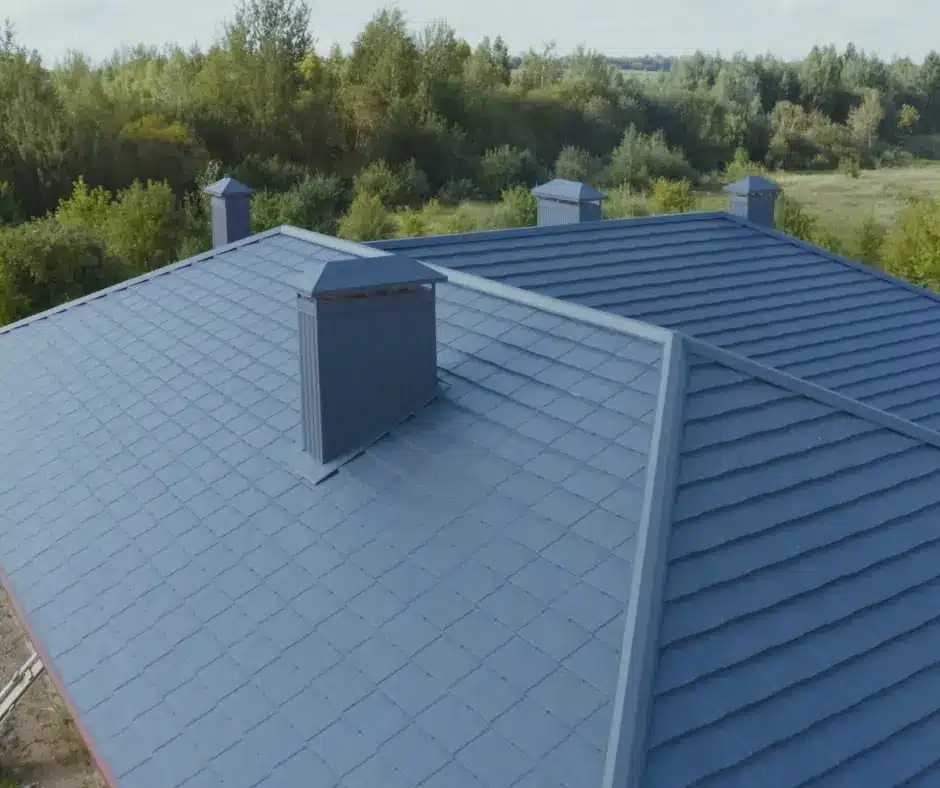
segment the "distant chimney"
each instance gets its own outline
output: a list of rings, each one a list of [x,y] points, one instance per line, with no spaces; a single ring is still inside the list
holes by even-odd
[[[211,206],[212,239],[214,249],[235,242],[251,235],[251,226],[250,203],[253,193],[251,189],[227,176],[203,190],[212,197]]]
[[[774,217],[776,200],[782,190],[778,184],[760,176],[749,176],[725,187],[725,191],[731,195],[730,213],[756,224],[770,228],[774,228]]]
[[[384,257],[343,259],[317,263],[297,280],[303,442],[305,450],[322,466],[365,448],[434,398],[437,388],[435,285],[447,277],[410,258],[392,254]]]
[[[607,195],[585,184],[563,179],[555,179],[548,183],[536,187],[531,191],[538,199],[538,225],[542,226],[570,224],[583,222],[600,221],[602,217],[602,201],[607,199]]]

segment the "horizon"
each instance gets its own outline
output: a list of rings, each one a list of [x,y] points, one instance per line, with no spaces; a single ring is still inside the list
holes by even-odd
[[[921,0],[906,0],[902,14],[868,0],[764,0],[761,8],[737,5],[730,0],[714,0],[706,6],[698,0],[664,0],[654,12],[630,12],[638,3],[628,3],[626,10],[613,0],[601,0],[613,11],[608,15],[595,11],[590,18],[573,18],[572,9],[556,0],[546,0],[537,18],[520,6],[507,7],[501,0],[477,0],[472,7],[454,7],[443,0],[408,0],[380,5],[363,0],[347,0],[340,15],[311,1],[311,27],[318,53],[328,53],[336,43],[346,52],[367,23],[383,5],[400,7],[413,31],[439,20],[448,21],[459,36],[475,46],[484,36],[502,36],[515,56],[555,41],[558,54],[568,54],[580,45],[614,59],[661,55],[678,58],[698,51],[729,56],[740,51],[746,55],[771,54],[790,60],[804,58],[814,46],[835,45],[841,52],[850,43],[885,60],[908,57],[919,63],[935,46],[932,33],[940,24],[940,6]],[[200,5],[182,0],[166,0],[157,6],[146,0],[7,0],[3,14],[12,23],[18,45],[38,51],[47,66],[63,60],[71,52],[79,52],[97,63],[119,50],[141,44],[150,47],[172,46],[208,48],[220,35],[224,21],[232,19],[237,3],[232,0],[204,0]],[[493,29],[482,20],[498,18],[499,29]],[[736,20],[733,28],[722,23],[727,17]],[[675,18],[684,19],[681,28],[676,28]],[[61,21],[50,27],[50,16]]]

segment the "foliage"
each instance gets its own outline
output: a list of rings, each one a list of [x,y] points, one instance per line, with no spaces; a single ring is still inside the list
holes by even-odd
[[[775,227],[782,232],[804,241],[812,241],[817,229],[817,222],[815,217],[811,216],[803,204],[790,196],[783,194],[778,198],[775,210]]]
[[[651,135],[642,134],[634,127],[630,127],[625,133],[620,145],[613,153],[611,163],[601,178],[607,184],[614,186],[627,186],[637,189],[648,188],[652,180],[658,178],[692,180],[696,175],[682,152],[669,146],[662,132],[657,132]]]
[[[522,227],[535,225],[537,221],[537,199],[528,188],[521,187],[512,187],[503,191],[501,198],[501,209],[502,227]]]
[[[732,159],[728,164],[724,172],[724,180],[728,183],[733,183],[750,176],[763,175],[767,175],[767,168],[763,165],[751,160],[747,150],[743,148],[737,148]]]
[[[559,154],[555,162],[554,171],[556,177],[581,182],[591,181],[598,168],[596,160],[588,151],[574,146],[566,146]]]
[[[609,190],[607,201],[604,204],[604,217],[610,219],[616,219],[648,216],[652,214],[652,209],[647,198],[627,186]]]
[[[65,226],[49,218],[25,223],[17,227],[0,228],[0,324],[9,323],[119,282],[129,274],[126,267],[108,252],[98,239],[78,228]]]
[[[873,217],[868,217],[860,223],[856,233],[855,246],[852,256],[858,260],[873,265],[879,264],[881,260],[886,237],[886,228]]]
[[[903,104],[900,109],[898,121],[898,127],[900,131],[907,133],[913,133],[920,122],[921,118],[920,114],[916,107],[909,104]]]
[[[861,174],[861,164],[858,156],[850,154],[840,158],[838,166],[838,171],[845,176],[855,179],[859,178]]]
[[[12,187],[8,182],[0,181],[0,227],[18,223],[20,219],[19,207]]]
[[[916,284],[934,289],[940,288],[940,199],[912,198],[902,212],[898,226],[886,236],[883,257],[883,265],[886,271]]]
[[[393,218],[377,195],[365,193],[356,196],[344,217],[340,220],[338,230],[341,237],[357,241],[368,241],[384,239],[393,236],[395,231],[395,223]]]
[[[339,178],[318,174],[306,175],[299,183],[284,192],[266,191],[257,193],[253,199],[252,210],[253,231],[258,232],[286,224],[329,234],[336,233],[338,219],[347,206],[345,191]]]
[[[668,214],[683,213],[693,211],[696,203],[691,184],[688,180],[672,181],[662,178],[657,178],[652,183],[652,198],[657,214]]]
[[[531,151],[520,151],[508,145],[487,151],[481,160],[479,181],[483,196],[488,197],[499,196],[503,190],[516,186],[534,186],[540,175],[539,166]]]

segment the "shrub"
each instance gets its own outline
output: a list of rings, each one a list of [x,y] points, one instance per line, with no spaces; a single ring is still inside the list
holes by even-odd
[[[596,162],[589,152],[574,146],[565,146],[556,160],[554,169],[556,177],[581,182],[586,182],[590,180],[597,170]]]
[[[400,238],[409,238],[422,237],[430,234],[430,223],[427,216],[424,211],[416,210],[406,210],[399,213],[396,218],[398,223],[396,236]]]
[[[856,245],[854,256],[859,260],[871,265],[878,265],[881,261],[883,248],[885,243],[886,233],[886,228],[872,217],[863,220],[860,224],[855,239]]]
[[[886,271],[919,285],[936,289],[940,286],[940,199],[911,198],[902,211],[898,225],[885,239],[883,258],[883,265]]]
[[[0,325],[14,321],[115,284],[126,278],[129,272],[122,262],[108,252],[99,238],[77,227],[66,226],[51,218],[32,221],[15,227],[0,228]]]
[[[838,171],[845,176],[855,179],[859,178],[861,174],[861,165],[859,156],[855,155],[848,155],[843,157],[839,160]]]
[[[307,171],[301,166],[276,156],[265,159],[257,154],[251,153],[233,170],[233,177],[257,191],[269,191],[280,192],[287,191],[301,181],[307,175]]]
[[[525,187],[513,187],[503,191],[501,196],[500,215],[502,227],[522,227],[535,225],[537,221],[537,198]]]
[[[691,184],[688,180],[670,181],[662,178],[658,178],[652,182],[652,200],[657,213],[664,214],[686,213],[694,210],[696,202],[695,197],[692,192]]]
[[[515,186],[533,186],[539,179],[541,173],[537,162],[531,151],[525,150],[521,151],[508,145],[490,150],[485,153],[480,164],[480,183],[483,196],[487,198],[497,198],[505,189]]]
[[[724,172],[724,179],[726,183],[733,183],[749,176],[762,175],[767,175],[767,168],[763,165],[757,162],[751,160],[746,149],[742,148],[737,148],[732,159],[727,165]]]
[[[417,166],[413,159],[397,170],[388,167],[384,161],[380,160],[363,169],[355,179],[355,195],[373,195],[379,198],[385,207],[411,206],[418,205],[427,197],[429,190],[428,178]]]
[[[356,195],[346,215],[339,221],[339,235],[344,238],[357,241],[367,241],[378,240],[391,237],[395,230],[395,222],[378,196],[371,194]]]
[[[609,190],[608,199],[604,204],[604,214],[606,218],[611,219],[641,217],[651,215],[652,211],[648,198],[628,187],[622,187]]]
[[[261,192],[255,195],[252,207],[253,231],[258,232],[284,224],[288,224],[329,234],[336,233],[338,219],[346,207],[346,199],[342,182],[336,177],[319,174],[307,175],[287,192]]]
[[[780,196],[777,202],[775,212],[775,226],[780,231],[798,239],[811,242],[816,232],[817,226],[816,219],[810,215],[803,204],[797,200],[784,194]]]
[[[611,187],[628,186],[634,189],[647,189],[654,178],[665,178],[671,180],[687,179],[693,181],[697,175],[681,151],[672,148],[668,145],[661,131],[648,136],[637,131],[635,127],[630,127],[625,133],[620,144],[613,153],[610,165],[600,179]]]
[[[448,205],[457,205],[465,201],[479,200],[482,196],[479,189],[473,181],[465,178],[466,179],[450,180],[442,187],[437,196],[440,203]]]

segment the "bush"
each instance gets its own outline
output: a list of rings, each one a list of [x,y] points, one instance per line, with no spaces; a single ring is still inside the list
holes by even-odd
[[[843,157],[839,160],[838,171],[845,176],[855,179],[859,178],[861,174],[861,165],[859,156],[855,155],[848,155]]]
[[[405,210],[397,215],[398,227],[395,235],[400,238],[413,238],[426,236],[430,234],[430,224],[427,216],[424,211],[414,210]]]
[[[738,148],[735,152],[733,158],[727,165],[724,172],[724,180],[726,184],[734,183],[749,176],[763,175],[767,175],[767,168],[763,165],[751,160],[746,149],[742,148]]]
[[[555,163],[555,177],[581,182],[588,182],[597,171],[597,163],[589,152],[574,146],[566,146],[560,153]]]
[[[604,204],[604,212],[605,218],[612,219],[643,217],[651,215],[652,211],[649,198],[637,193],[628,186],[609,190],[608,199]]]
[[[535,225],[537,221],[537,211],[538,201],[528,188],[521,187],[513,187],[503,191],[501,196],[500,215],[500,222],[503,227],[522,227]]]
[[[775,227],[780,231],[798,239],[811,242],[816,232],[817,226],[816,219],[809,214],[804,205],[795,199],[784,194],[780,196],[777,202],[775,212]]]
[[[660,178],[653,181],[652,186],[652,199],[657,213],[664,214],[686,213],[695,210],[696,199],[692,192],[691,184],[688,180],[670,181]]]
[[[254,232],[258,232],[285,224],[292,225],[328,234],[335,234],[338,220],[346,206],[346,198],[342,182],[336,177],[319,174],[309,175],[286,192],[260,192],[254,196],[252,208],[252,223]]]
[[[657,132],[651,135],[640,134],[635,127],[630,127],[625,133],[621,143],[613,153],[611,163],[600,179],[610,187],[627,186],[633,189],[647,189],[654,178],[665,178],[671,180],[679,180],[686,179],[693,182],[697,175],[681,151],[669,147],[662,132]]]
[[[109,253],[97,237],[77,227],[64,226],[52,218],[28,222],[16,227],[0,228],[0,324],[12,322],[123,281],[129,273],[121,261]]]
[[[482,158],[480,165],[480,180],[481,192],[485,198],[497,198],[505,189],[515,186],[533,186],[540,178],[541,172],[534,155],[528,150],[520,151],[508,145],[487,151]]]
[[[471,179],[460,179],[458,180],[450,180],[442,187],[438,194],[437,198],[442,204],[449,205],[458,205],[463,202],[477,200],[482,197],[479,189]]]
[[[355,197],[346,215],[339,221],[339,235],[344,238],[357,241],[371,241],[392,237],[395,231],[395,222],[378,196],[371,194],[362,194]]]
[[[14,194],[12,186],[7,181],[0,181],[0,227],[7,225],[17,224],[21,219],[19,207]]]
[[[232,177],[259,192],[264,191],[282,192],[288,191],[307,176],[307,171],[299,165],[276,156],[269,158],[264,158],[254,153],[249,155],[234,169]]]
[[[915,284],[936,289],[940,286],[940,199],[912,198],[902,211],[898,225],[884,240],[883,266],[885,270]]]
[[[870,265],[876,265],[880,264],[886,236],[886,228],[872,217],[864,219],[860,224],[856,236],[856,246],[854,252],[855,258]]]
[[[411,206],[420,204],[428,196],[429,188],[427,176],[417,166],[413,160],[397,170],[390,169],[384,161],[380,160],[364,168],[355,179],[355,195],[372,195],[378,197],[386,207]]]

